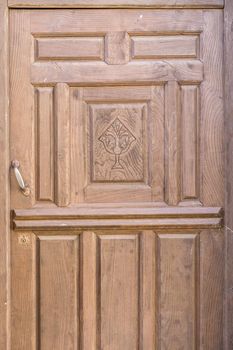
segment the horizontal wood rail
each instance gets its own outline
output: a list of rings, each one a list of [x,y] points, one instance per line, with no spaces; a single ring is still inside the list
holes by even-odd
[[[130,207],[126,208],[92,207],[86,207],[66,208],[13,210],[13,228],[16,230],[36,230],[40,231],[47,230],[74,230],[81,231],[91,229],[144,229],[148,228],[161,230],[186,228],[187,229],[193,229],[214,228],[221,227],[223,223],[223,212],[221,208],[217,207],[173,207],[155,208],[151,207],[143,208]]]
[[[26,8],[60,8],[98,8],[222,8],[224,5],[224,0],[124,0],[126,1],[120,0],[61,0],[8,0],[8,7],[19,8],[21,7]]]

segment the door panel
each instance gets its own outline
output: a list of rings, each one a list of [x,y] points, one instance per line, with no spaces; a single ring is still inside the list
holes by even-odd
[[[222,30],[222,10],[62,10],[12,10],[10,14],[10,114],[11,158],[20,160],[20,170],[31,190],[30,196],[24,196],[12,175],[11,184],[12,230],[11,235],[11,350],[156,350],[219,350],[223,348],[223,306],[224,242],[222,229],[223,179]]]

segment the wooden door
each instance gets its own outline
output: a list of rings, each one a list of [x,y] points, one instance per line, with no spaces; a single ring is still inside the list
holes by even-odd
[[[20,170],[30,189],[30,196],[25,196],[19,189],[13,173],[11,179],[12,230],[11,235],[11,350],[222,350],[223,346],[224,237],[222,229],[222,210],[224,197],[222,56],[223,16],[221,9],[210,10],[149,9],[91,9],[15,10],[10,11],[10,157],[20,162]]]

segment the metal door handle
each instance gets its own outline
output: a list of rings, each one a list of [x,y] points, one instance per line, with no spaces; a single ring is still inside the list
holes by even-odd
[[[31,191],[30,190],[29,186],[25,183],[21,174],[19,170],[20,164],[18,160],[14,160],[12,161],[11,162],[11,167],[14,171],[15,176],[19,186],[22,192],[25,196],[29,196]]]

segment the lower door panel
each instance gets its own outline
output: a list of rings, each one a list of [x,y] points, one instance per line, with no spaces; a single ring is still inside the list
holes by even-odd
[[[139,231],[135,230],[89,231],[78,233],[68,231],[56,232],[13,232],[12,239],[12,312],[11,316],[14,332],[12,339],[12,349],[71,350],[148,350],[160,349],[167,350],[222,349],[222,336],[221,332],[222,320],[223,286],[223,234],[220,229],[199,231],[185,230],[162,232],[156,232],[152,230]]]

